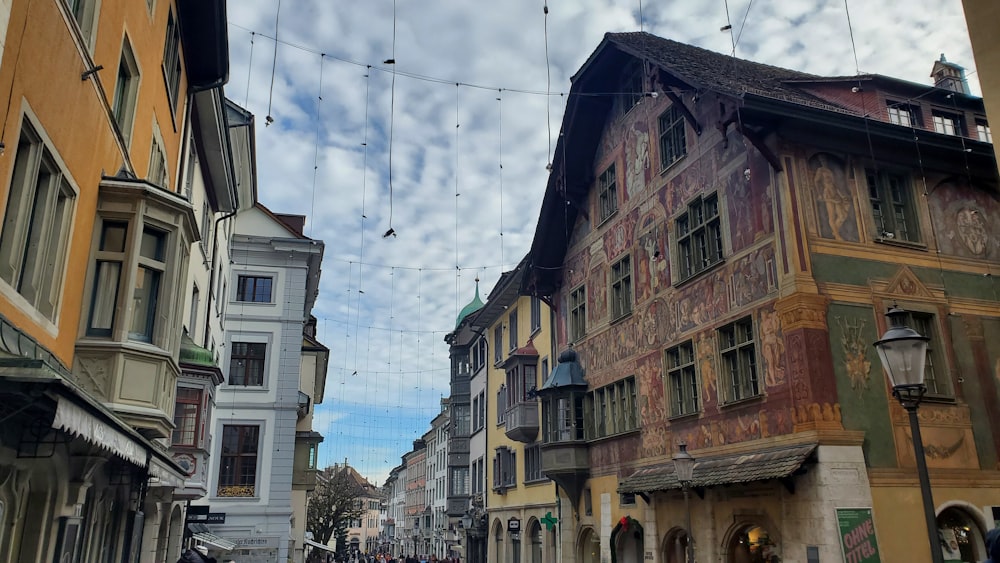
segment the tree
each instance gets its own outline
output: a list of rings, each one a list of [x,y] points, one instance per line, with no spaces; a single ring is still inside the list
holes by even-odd
[[[309,499],[307,514],[307,529],[313,533],[314,541],[326,545],[332,537],[336,538],[338,558],[342,560],[346,546],[346,535],[352,521],[360,519],[365,511],[363,499],[364,490],[353,476],[349,468],[342,466],[326,467],[317,474],[317,484]],[[322,552],[315,548],[310,554],[310,561],[322,561]]]

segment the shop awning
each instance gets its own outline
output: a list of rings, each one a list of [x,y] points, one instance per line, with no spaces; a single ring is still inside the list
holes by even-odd
[[[304,543],[311,546],[327,551],[331,552],[335,552],[335,549],[323,544],[308,539],[304,539]]]
[[[192,532],[191,537],[199,542],[220,550],[227,551],[233,550],[237,545],[236,543],[212,533],[206,525],[199,523],[188,523],[188,529]]]
[[[809,443],[792,446],[760,450],[756,452],[709,457],[696,460],[691,486],[701,488],[722,485],[779,479],[788,477],[799,471],[817,448],[818,444]],[[618,489],[618,493],[644,493],[680,489],[682,484],[677,480],[672,461],[664,464],[640,468],[628,477],[622,480]]]
[[[120,430],[94,416],[65,397],[59,397],[56,412],[52,423],[52,427],[66,432],[73,436],[81,438],[89,442],[141,467],[147,467],[147,448],[143,445]]]

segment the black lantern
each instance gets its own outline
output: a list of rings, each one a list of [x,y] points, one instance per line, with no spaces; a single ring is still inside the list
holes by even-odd
[[[672,458],[677,479],[681,485],[684,497],[686,517],[687,550],[687,563],[694,563],[694,544],[692,527],[691,522],[691,513],[689,501],[689,491],[693,476],[695,460],[691,454],[687,452],[687,446],[685,442],[679,443],[679,451]]]

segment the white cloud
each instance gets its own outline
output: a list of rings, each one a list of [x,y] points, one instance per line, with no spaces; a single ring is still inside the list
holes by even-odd
[[[229,3],[231,72],[227,95],[256,114],[260,200],[275,211],[308,214],[307,233],[326,242],[321,292],[314,314],[320,319],[320,339],[332,349],[326,396],[316,427],[326,435],[321,461],[342,461],[345,456],[367,476],[385,475],[439,410],[439,397],[448,395],[448,352],[443,337],[453,326],[457,311],[472,298],[475,276],[481,276],[484,297],[504,269],[514,266],[529,248],[546,179],[545,165],[559,129],[565,98],[514,91],[546,91],[545,19],[538,0],[491,2],[396,2],[395,70],[435,78],[438,82],[397,75],[393,97],[391,67],[381,62],[393,55],[393,1],[285,3],[280,16],[280,39],[308,49],[279,45],[272,94],[271,77],[274,42],[258,34],[274,35],[276,0]],[[857,68],[843,0],[755,0],[747,16],[736,55],[761,62],[819,74],[881,73],[928,85],[932,62],[941,54],[969,69],[972,91],[979,92],[960,0],[915,0],[902,9],[892,0],[850,2]],[[547,28],[552,93],[569,91],[569,79],[603,39],[605,31],[636,31],[639,2],[608,0],[550,1]],[[730,0],[728,19],[723,2],[642,3],[644,31],[726,53],[732,50],[730,34],[718,31],[729,19],[738,34],[750,0]],[[388,160],[390,103],[394,104],[392,143],[392,225],[399,237],[382,239],[389,226]],[[318,120],[316,110],[321,63],[322,52],[323,93]],[[264,127],[269,104],[274,125]],[[250,73],[251,35],[244,27],[255,31]],[[502,155],[499,114],[502,100]],[[321,136],[317,159],[317,125]]]

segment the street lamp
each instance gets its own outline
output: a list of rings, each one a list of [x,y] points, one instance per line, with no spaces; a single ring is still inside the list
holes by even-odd
[[[687,563],[694,563],[694,546],[693,533],[691,523],[691,513],[689,501],[689,490],[692,480],[695,460],[687,451],[687,446],[685,442],[680,442],[679,447],[680,451],[672,456],[676,476],[682,487],[684,498],[686,515],[687,551]]]
[[[918,407],[926,391],[926,386],[924,382],[926,357],[929,338],[905,325],[906,311],[894,306],[886,314],[890,326],[879,341],[874,343],[885,372],[893,389],[893,394],[908,413],[919,481],[921,490],[930,549],[933,563],[942,563],[942,553],[937,532],[935,513],[917,412]]]

